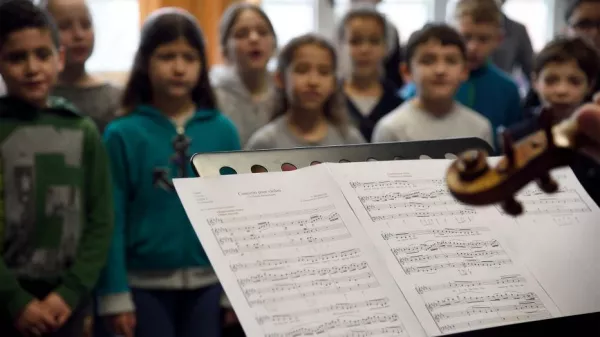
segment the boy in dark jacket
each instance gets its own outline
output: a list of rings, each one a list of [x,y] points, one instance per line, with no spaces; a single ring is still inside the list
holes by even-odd
[[[511,136],[516,140],[525,137],[541,128],[540,123],[540,112],[543,107],[551,108],[553,125],[570,117],[574,112],[586,99],[593,91],[600,68],[600,60],[596,49],[582,38],[558,38],[551,42],[539,53],[534,62],[533,87],[541,99],[541,105],[532,109],[531,116],[528,120],[514,126],[509,129]],[[590,158],[579,154],[571,167],[580,182],[595,202],[600,205],[600,166]]]
[[[63,54],[59,46],[57,30],[50,17],[30,1],[10,0],[0,3],[0,72],[6,84],[7,96],[0,99],[0,255],[0,330],[2,336],[43,335],[50,333],[54,336],[81,336],[87,300],[100,272],[104,265],[110,241],[113,217],[111,189],[107,158],[96,127],[90,119],[82,117],[64,100],[50,97],[50,92],[62,67]]]
[[[567,25],[565,32],[567,36],[574,37],[581,37],[587,40],[600,50],[600,0],[565,0],[565,14],[564,19]],[[540,103],[540,98],[533,87],[527,94],[524,100],[525,113],[530,112],[532,107],[537,107]],[[585,101],[591,101],[594,93],[600,90],[600,81],[596,81],[590,95],[586,97]],[[595,74],[596,78],[600,74]]]

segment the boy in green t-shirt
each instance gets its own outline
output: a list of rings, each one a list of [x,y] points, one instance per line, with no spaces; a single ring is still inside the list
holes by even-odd
[[[7,96],[0,99],[0,255],[0,329],[2,336],[39,335],[50,333],[54,336],[81,336],[86,304],[105,261],[110,242],[113,218],[111,189],[107,157],[94,123],[90,119],[79,116],[64,100],[48,97],[62,66],[63,58],[55,25],[49,15],[29,1],[9,0],[0,3],[0,74],[6,83]]]

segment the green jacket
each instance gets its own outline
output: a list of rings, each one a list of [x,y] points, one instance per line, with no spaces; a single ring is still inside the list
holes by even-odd
[[[113,220],[112,189],[107,156],[96,127],[90,119],[78,115],[72,107],[63,99],[51,99],[50,109],[39,109],[13,98],[1,98],[0,103],[0,255],[0,313],[15,319],[28,303],[37,296],[42,296],[36,287],[56,291],[74,310],[85,296],[90,294],[105,263],[111,237]]]

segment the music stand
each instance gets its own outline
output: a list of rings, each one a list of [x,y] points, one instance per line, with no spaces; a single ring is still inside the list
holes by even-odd
[[[217,176],[222,174],[241,173],[252,173],[254,167],[258,165],[270,172],[282,171],[285,164],[292,164],[296,169],[324,162],[357,162],[373,160],[399,160],[430,159],[450,159],[467,150],[474,149],[483,149],[489,153],[493,153],[492,147],[486,142],[478,138],[455,138],[451,139],[408,142],[401,142],[305,148],[201,153],[192,155],[191,163],[195,174],[202,177]],[[453,334],[447,336],[459,337],[542,336],[570,336],[579,335],[600,336],[600,312],[556,318],[530,322],[520,323]],[[234,332],[226,333],[227,337],[233,334],[240,336],[244,335],[240,327]]]
[[[193,169],[196,175],[204,177],[223,175],[223,167],[227,173],[253,173],[253,166],[261,166],[269,172],[282,171],[282,165],[289,164],[299,168],[324,162],[360,162],[372,160],[402,160],[426,158],[436,159],[453,158],[461,152],[471,149],[483,149],[489,153],[493,153],[491,146],[480,138],[451,138],[453,139],[422,141],[383,143],[337,146],[246,151],[199,153],[193,155],[191,160]]]

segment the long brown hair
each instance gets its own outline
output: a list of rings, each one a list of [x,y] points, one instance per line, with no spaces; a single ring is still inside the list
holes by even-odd
[[[293,61],[296,51],[301,47],[308,45],[314,45],[327,50],[332,59],[334,69],[333,70],[334,78],[336,73],[338,65],[336,53],[334,46],[326,39],[314,33],[309,33],[297,37],[291,40],[280,52],[277,62],[277,72],[283,79],[286,71]],[[348,117],[345,99],[341,86],[335,83],[335,88],[333,93],[330,98],[326,101],[323,111],[325,116],[330,123],[337,127],[344,136],[347,134],[348,124]],[[283,81],[284,88],[278,88],[275,97],[275,103],[271,118],[273,120],[285,114],[290,107],[286,94],[285,85],[285,81]]]
[[[209,82],[208,72],[209,68],[206,55],[206,46],[202,32],[195,18],[190,14],[182,9],[164,8],[156,11],[147,19],[142,28],[140,44],[136,53],[133,66],[122,99],[122,114],[126,114],[134,110],[139,105],[152,103],[152,90],[148,72],[150,56],[161,45],[175,41],[180,38],[185,38],[188,43],[198,51],[202,68],[197,84],[191,91],[192,99],[198,109],[207,109],[212,110],[216,109],[216,99]]]
[[[273,37],[274,45],[275,47],[277,44],[277,36],[273,24],[268,16],[261,7],[250,3],[243,2],[239,2],[228,7],[222,16],[219,23],[219,41],[222,53],[226,58],[228,57],[227,46],[228,41],[231,36],[233,26],[236,24],[238,18],[244,11],[249,10],[253,11],[261,17],[265,22],[269,30]]]

